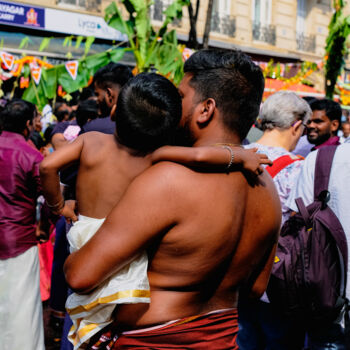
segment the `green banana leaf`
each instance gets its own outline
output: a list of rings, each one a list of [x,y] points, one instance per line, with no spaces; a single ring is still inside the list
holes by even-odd
[[[42,75],[41,79],[43,80],[43,91],[47,99],[52,99],[56,96],[57,90],[57,67],[52,67],[54,68],[47,69],[43,69],[42,71]]]
[[[82,87],[87,86],[90,77],[90,73],[88,69],[86,69],[86,64],[83,63],[85,62],[79,62],[77,77],[74,81],[67,71],[64,65],[61,65],[57,66],[57,70],[58,82],[67,93],[71,93],[77,90]]]
[[[33,79],[31,79],[30,85],[24,92],[22,96],[22,99],[32,103],[36,105],[39,110],[42,110],[43,108],[48,102],[47,98],[45,96],[43,85],[44,84],[43,79],[41,79],[38,86],[34,83]]]
[[[125,53],[125,49],[115,49],[117,50],[113,50],[109,52],[108,51],[109,58],[111,61],[116,63],[120,61],[123,57]]]

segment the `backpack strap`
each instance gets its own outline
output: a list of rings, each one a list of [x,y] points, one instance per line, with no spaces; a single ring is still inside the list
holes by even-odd
[[[319,200],[319,196],[322,191],[328,192],[328,188],[329,182],[333,159],[338,145],[333,145],[331,146],[323,147],[319,149],[317,155],[315,168],[314,191],[314,199],[315,201]],[[345,290],[347,281],[348,259],[348,247],[346,237],[340,222],[339,220],[331,210],[327,215],[333,215],[327,219],[324,224],[332,222],[332,229],[329,231],[333,237],[337,245],[339,254],[342,259],[340,259],[342,274],[342,287],[344,288],[343,292],[345,297]]]
[[[274,178],[278,173],[289,165],[295,162],[295,161],[302,160],[303,158],[299,156],[283,155],[273,161],[273,165],[265,168],[272,178]]]
[[[323,147],[319,149],[317,155],[315,168],[314,189],[314,200],[318,199],[320,193],[325,190],[328,190],[329,181],[331,169],[334,156],[337,146],[331,146]]]

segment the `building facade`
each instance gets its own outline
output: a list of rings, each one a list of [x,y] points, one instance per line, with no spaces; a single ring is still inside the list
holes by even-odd
[[[214,0],[209,43],[210,47],[232,48],[236,47],[250,54],[255,60],[268,62],[271,58],[276,62],[283,62],[318,61],[323,59],[325,43],[328,33],[328,24],[333,13],[332,0]],[[23,29],[24,33],[29,33],[36,36],[41,28],[41,36],[54,35],[90,35],[94,36],[101,41],[101,49],[105,48],[114,40],[122,40],[122,36],[111,29],[103,22],[104,10],[112,0],[21,0],[20,2],[14,1],[0,1],[0,11],[1,3],[14,4],[21,4],[45,9],[45,15],[50,12],[50,16],[46,19],[45,28],[27,27]],[[160,25],[164,17],[163,11],[173,0],[154,0],[151,9],[150,14],[155,26]],[[188,40],[189,24],[188,10],[184,7],[184,15],[181,21],[177,21],[173,25],[177,32],[179,38],[184,44]],[[198,41],[202,43],[208,5],[208,0],[200,0],[200,7],[197,26]],[[1,10],[0,13],[0,30],[6,31],[11,25],[7,26],[1,19]],[[345,13],[350,14],[350,5],[346,6]],[[12,35],[17,34],[18,28],[14,30],[12,25]],[[194,7],[197,0],[192,0]],[[0,37],[6,34],[0,33]]]

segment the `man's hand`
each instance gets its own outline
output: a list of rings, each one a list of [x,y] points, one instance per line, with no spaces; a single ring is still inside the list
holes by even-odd
[[[243,169],[255,175],[259,175],[263,173],[263,169],[262,165],[272,165],[273,163],[265,154],[257,153],[258,148],[253,148],[251,149],[242,149],[242,151],[239,156],[241,160],[241,162]]]
[[[45,243],[48,241],[50,234],[49,230],[45,226],[42,221],[43,220],[40,220],[37,225],[36,228],[36,238],[37,240],[40,244]]]
[[[59,215],[63,215],[66,219],[67,222],[70,223],[78,221],[78,220],[75,210],[76,212],[76,201],[74,200],[67,200],[64,205],[62,209],[59,211]]]

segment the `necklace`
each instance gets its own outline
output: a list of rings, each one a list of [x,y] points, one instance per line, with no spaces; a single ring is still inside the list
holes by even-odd
[[[216,144],[211,144],[211,146],[223,146],[238,147],[243,148],[243,146],[239,144],[227,143],[214,143]]]

